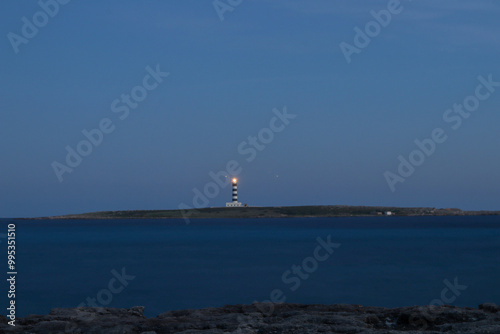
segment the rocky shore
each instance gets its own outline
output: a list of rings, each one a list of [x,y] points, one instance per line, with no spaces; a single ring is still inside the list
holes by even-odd
[[[157,334],[170,333],[194,334],[199,333],[253,333],[257,334],[272,333],[406,333],[500,333],[500,307],[490,303],[479,305],[478,309],[449,306],[436,307],[426,306],[419,306],[395,308],[368,307],[341,304],[329,305],[277,304],[255,303],[250,305],[230,305],[218,308],[210,308],[198,310],[169,311],[161,314],[154,318],[147,318],[143,315],[144,307],[137,306],[129,309],[101,308],[80,308],[54,309],[47,315],[30,315],[15,320],[15,327],[8,324],[8,318],[0,316],[0,333],[117,333]]]

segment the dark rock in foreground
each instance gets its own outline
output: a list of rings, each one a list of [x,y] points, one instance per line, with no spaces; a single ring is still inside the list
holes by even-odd
[[[155,318],[147,318],[143,316],[144,307],[134,307],[130,309],[98,308],[53,309],[49,315],[31,315],[16,320],[16,327],[8,326],[5,316],[0,318],[0,333],[140,333],[144,334],[183,333],[187,334],[202,333],[312,333],[480,333],[500,333],[500,307],[490,303],[480,305],[478,309],[449,306],[435,307],[405,307],[392,309],[339,304],[328,305],[274,304],[255,303],[250,305],[235,305],[197,310],[169,311],[161,314]]]

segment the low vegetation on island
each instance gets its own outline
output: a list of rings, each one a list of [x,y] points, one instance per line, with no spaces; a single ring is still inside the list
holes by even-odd
[[[362,206],[329,205],[325,206],[295,206],[273,207],[218,207],[183,210],[141,210],[119,211],[107,211],[49,217],[43,218],[58,219],[132,219],[139,218],[146,219],[187,218],[191,219],[200,218],[269,218],[292,217],[339,217],[362,216],[438,216],[483,215],[500,215],[500,211],[463,211],[459,209],[441,209],[421,207],[409,208],[396,207]]]

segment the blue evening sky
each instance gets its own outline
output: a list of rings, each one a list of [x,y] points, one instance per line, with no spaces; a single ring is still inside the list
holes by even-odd
[[[55,8],[55,0],[29,1],[0,1],[0,60],[1,122],[0,217],[32,217],[108,210],[175,209],[182,203],[193,208],[194,187],[202,192],[211,179],[209,173],[223,171],[230,160],[240,163],[239,200],[257,206],[317,205],[329,204],[451,207],[500,210],[500,85],[482,86],[478,77],[500,83],[500,3],[495,0],[402,0],[397,7],[395,1],[259,0],[219,0],[217,13],[212,0],[156,0],[62,1]],[[101,142],[71,170],[66,161],[67,146],[74,150],[86,138],[81,131],[96,129],[104,118],[115,131],[94,139]],[[219,194],[197,202],[207,206],[224,206],[231,198],[231,187],[216,188],[206,188]],[[148,68],[168,73],[150,92],[141,87]],[[424,140],[441,127],[443,142],[429,144],[427,154],[417,152],[416,140]],[[148,94],[132,109],[120,98],[132,92]],[[284,126],[273,111],[297,115]],[[466,100],[472,112],[446,111]],[[401,157],[419,164],[398,172]],[[340,47],[349,44],[355,52],[346,57]],[[382,11],[383,27],[371,13]],[[356,27],[372,36],[357,37]],[[247,137],[257,136],[256,150]],[[150,76],[146,81],[150,88],[156,81]],[[270,132],[270,122],[282,132]],[[52,16],[43,13],[41,3]],[[59,166],[59,179],[53,166]]]

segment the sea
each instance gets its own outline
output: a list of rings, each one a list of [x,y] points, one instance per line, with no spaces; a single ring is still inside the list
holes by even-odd
[[[145,305],[145,316],[152,317],[169,310],[192,309],[223,306],[229,304],[247,304],[258,301],[317,304],[334,304],[341,303],[388,307],[446,304],[473,307],[485,302],[500,303],[500,216],[384,217],[367,217],[223,219],[193,219],[188,225],[183,219],[85,220],[0,220],[0,259],[5,277],[9,278],[7,263],[7,231],[9,223],[15,225],[15,295],[16,317],[32,314],[47,314],[52,308],[90,306],[125,308]],[[4,315],[11,299],[7,297],[10,285],[5,278],[0,285]]]

